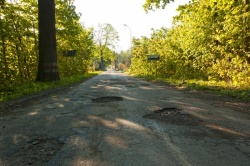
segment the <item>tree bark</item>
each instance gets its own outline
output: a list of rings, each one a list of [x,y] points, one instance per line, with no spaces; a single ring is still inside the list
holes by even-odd
[[[100,54],[100,68],[103,72],[105,69],[105,67],[103,55],[103,50],[101,47]]]
[[[58,70],[57,58],[56,43],[56,39],[55,18],[55,1],[53,0],[38,0],[38,6],[39,34],[39,58],[38,71],[36,81],[46,82],[47,81],[55,81],[60,80],[60,78]]]

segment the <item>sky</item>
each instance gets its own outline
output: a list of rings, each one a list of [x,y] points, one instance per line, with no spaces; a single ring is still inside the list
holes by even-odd
[[[129,49],[131,45],[130,32],[132,37],[139,38],[142,36],[150,37],[152,30],[150,29],[160,29],[161,27],[165,27],[170,28],[172,25],[172,17],[178,14],[176,10],[178,5],[182,5],[189,2],[189,0],[178,0],[177,2],[171,3],[163,10],[158,8],[156,11],[149,11],[147,14],[144,10],[142,6],[146,0],[75,0],[76,12],[81,13],[81,17],[80,21],[84,24],[85,27],[92,27],[97,28],[98,24],[110,23],[119,34],[119,40],[116,46],[116,52]],[[124,26],[125,23],[128,26]]]

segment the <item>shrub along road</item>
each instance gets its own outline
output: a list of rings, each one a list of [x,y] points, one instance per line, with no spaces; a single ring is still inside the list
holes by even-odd
[[[155,165],[250,165],[250,117],[248,103],[232,103],[222,96],[209,95],[185,90],[179,90],[164,84],[152,83],[137,79],[115,71],[110,70],[67,90],[55,93],[19,108],[12,110],[10,114],[0,117],[0,165],[72,165],[96,165],[100,166],[117,165],[140,166]]]

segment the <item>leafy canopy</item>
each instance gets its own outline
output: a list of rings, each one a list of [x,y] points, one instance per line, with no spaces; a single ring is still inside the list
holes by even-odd
[[[175,1],[173,0],[146,0],[144,5],[143,6],[143,7],[145,11],[157,9],[161,8],[164,9],[168,3],[173,2]]]

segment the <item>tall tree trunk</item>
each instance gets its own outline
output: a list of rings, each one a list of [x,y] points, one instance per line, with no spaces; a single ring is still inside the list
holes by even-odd
[[[58,69],[57,59],[56,42],[55,18],[55,1],[53,0],[38,0],[38,7],[39,13],[38,11],[39,23],[39,58],[38,71],[36,81],[40,81],[44,82],[49,81],[55,81],[60,80]]]
[[[10,76],[9,69],[6,57],[6,49],[7,51],[5,41],[5,35],[3,29],[3,24],[1,20],[0,19],[0,24],[1,44],[2,49],[1,50],[2,54],[3,64],[4,67],[1,68],[4,69],[4,79],[10,80],[8,79],[10,79],[9,74]]]
[[[101,63],[100,69],[104,71],[105,69],[104,61],[103,54],[103,49],[101,49],[100,52],[100,65]]]
[[[245,36],[244,34],[245,42],[245,46],[244,50],[247,54],[250,54],[250,42],[249,29],[250,31],[249,22],[248,24],[249,20],[248,19],[250,18],[245,18],[245,26],[244,24],[245,30]],[[249,0],[244,0],[244,3],[246,7],[247,5],[245,12],[249,12],[250,10],[249,4]],[[250,63],[250,59],[249,55],[246,57],[246,61],[248,62],[249,65]]]

